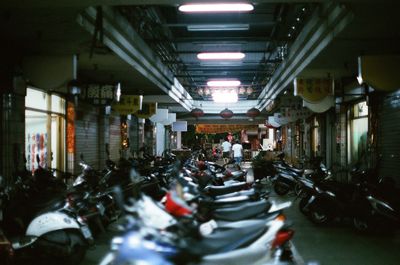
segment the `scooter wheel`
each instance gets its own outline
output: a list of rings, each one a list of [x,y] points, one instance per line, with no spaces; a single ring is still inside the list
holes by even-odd
[[[70,248],[71,250],[68,256],[63,260],[63,264],[68,265],[75,265],[80,263],[83,259],[86,253],[87,248],[87,244],[85,242],[84,238],[78,233],[74,231],[70,231],[68,235],[70,239]]]
[[[286,195],[289,192],[290,188],[286,185],[282,184],[284,183],[279,182],[275,182],[274,187],[273,187],[275,192],[279,195],[284,196],[282,195]]]
[[[299,196],[302,191],[302,185],[300,183],[296,183],[296,185],[294,187],[294,191],[296,196]]]
[[[309,215],[310,211],[307,207],[306,209],[306,207],[310,198],[310,196],[305,196],[304,198],[303,196],[299,202],[299,205],[298,206],[301,213],[307,216]]]
[[[327,212],[322,209],[315,209],[317,210],[312,210],[310,211],[308,216],[309,216],[312,222],[318,225],[320,225],[328,223],[330,220],[331,219]]]

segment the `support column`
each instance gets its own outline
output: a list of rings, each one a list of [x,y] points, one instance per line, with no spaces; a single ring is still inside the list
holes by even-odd
[[[156,123],[156,155],[162,155],[162,154],[165,149],[165,129],[164,125],[160,123]]]
[[[2,94],[2,109],[1,140],[1,173],[6,179],[9,184],[12,180],[12,175],[16,170],[20,170],[24,167],[23,163],[24,163],[23,157],[24,149],[25,127],[25,97],[23,96],[10,93]]]
[[[176,138],[177,144],[177,148],[178,150],[182,149],[182,135],[181,131],[177,131],[176,134],[177,140]]]

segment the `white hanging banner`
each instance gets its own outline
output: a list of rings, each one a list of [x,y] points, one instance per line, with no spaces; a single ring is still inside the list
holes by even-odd
[[[168,113],[168,118],[165,120],[160,122],[161,124],[166,125],[171,125],[172,123],[176,121],[176,113]]]
[[[172,123],[172,131],[179,132],[186,132],[187,130],[187,121],[177,121]]]
[[[303,102],[303,106],[306,107],[312,111],[318,113],[322,113],[328,110],[335,105],[334,96],[328,96],[326,97],[318,103],[311,103],[304,101]]]
[[[289,123],[290,122],[292,121],[286,116],[285,116],[281,113],[274,113],[274,121],[279,124],[281,125],[285,125]]]
[[[149,118],[152,122],[161,122],[165,120],[168,120],[168,109],[158,109],[157,107],[155,114]]]
[[[280,127],[282,125],[278,123],[277,123],[274,118],[274,116],[269,116],[267,122],[268,124],[276,128]]]
[[[310,110],[307,108],[300,106],[296,108],[285,108],[284,111],[281,111],[282,115],[290,121],[288,122],[292,122],[309,117],[312,114]]]

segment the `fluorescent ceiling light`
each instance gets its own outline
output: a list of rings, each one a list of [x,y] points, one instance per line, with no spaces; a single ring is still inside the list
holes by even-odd
[[[179,6],[179,10],[182,12],[194,13],[199,12],[210,12],[214,13],[219,12],[242,12],[251,11],[254,9],[253,5],[246,3],[210,3],[206,4],[191,4],[183,5]]]
[[[215,103],[234,103],[238,101],[238,94],[234,91],[216,91],[212,93],[212,97]]]
[[[197,58],[201,60],[239,60],[244,58],[245,56],[245,54],[240,52],[212,52],[208,53],[201,53],[197,54]]]
[[[249,24],[199,24],[197,25],[188,25],[187,28],[188,31],[232,31],[249,30]]]
[[[213,87],[235,87],[240,86],[241,82],[238,80],[214,80],[212,81],[208,81],[207,84],[208,86]]]

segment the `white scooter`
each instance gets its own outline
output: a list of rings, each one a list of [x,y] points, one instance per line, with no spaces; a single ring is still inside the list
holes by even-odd
[[[88,243],[93,242],[92,234],[84,220],[79,217],[75,218],[74,213],[68,210],[67,201],[65,205],[60,207],[55,206],[56,210],[44,211],[40,212],[36,217],[31,220],[24,235],[19,236],[9,239],[15,252],[26,250],[42,257],[53,257],[58,259],[57,263],[72,264],[78,264],[83,258],[87,249]],[[5,218],[3,215],[3,208],[7,199],[10,199],[2,184],[2,177],[0,177],[0,206],[0,224]],[[7,235],[7,230],[3,232]]]
[[[199,261],[194,264],[210,265],[223,264],[237,265],[246,264],[250,262],[267,262],[273,260],[273,253],[276,247],[280,247],[280,244],[290,244],[289,240],[292,236],[292,232],[285,234],[280,234],[281,232],[286,233],[286,231],[281,231],[285,223],[283,215],[278,215],[271,220],[247,220],[227,223],[209,222],[199,227],[203,235],[201,241],[204,243],[202,248],[208,248],[209,245],[211,250],[209,253],[203,249],[204,253]],[[164,238],[168,236],[167,229],[172,225],[176,224],[177,220],[162,209],[162,207],[146,196],[142,197],[129,211],[133,210],[137,213],[141,220],[142,226],[140,233],[145,234],[140,241],[143,246],[153,246],[157,244],[146,242],[146,234],[153,229],[159,232],[153,232],[154,236],[162,231]],[[111,265],[116,260],[122,261],[118,251],[118,244],[124,242],[119,238],[114,238],[112,248],[113,251],[106,255],[100,263],[100,265]],[[223,241],[237,246],[231,247],[226,251],[221,251],[223,247],[217,251],[212,250],[214,244]],[[247,242],[246,246],[242,247],[240,241],[250,235],[251,241]],[[281,206],[278,205],[273,208],[278,211],[291,205],[286,203]],[[191,247],[196,248],[197,243]],[[175,235],[169,235],[173,238]]]

